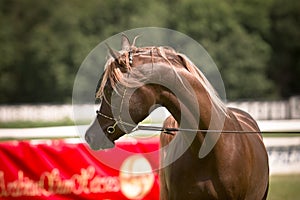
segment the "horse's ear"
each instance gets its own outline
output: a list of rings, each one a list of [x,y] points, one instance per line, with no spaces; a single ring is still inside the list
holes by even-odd
[[[140,36],[141,35],[137,35],[134,39],[132,45],[133,46],[135,46],[136,41]]]
[[[107,47],[109,51],[110,56],[113,57],[116,61],[121,55],[118,51],[114,50],[113,50],[106,42],[105,44]]]
[[[193,70],[193,69],[190,65],[186,57],[187,56],[182,55],[184,54],[179,54],[179,52],[177,55],[181,61],[183,66],[189,71]]]
[[[131,46],[130,43],[130,42],[127,36],[123,33],[122,34],[122,38],[121,42],[122,50],[129,51]]]

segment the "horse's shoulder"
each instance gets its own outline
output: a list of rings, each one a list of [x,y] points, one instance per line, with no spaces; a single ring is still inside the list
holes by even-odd
[[[243,130],[247,130],[251,131],[251,130],[255,131],[259,131],[259,127],[257,123],[253,117],[248,113],[242,110],[237,108],[229,107],[228,109],[230,110],[237,119],[241,126],[242,126]]]
[[[177,132],[173,131],[168,134],[167,134],[163,132],[160,135],[160,141],[162,146],[164,146],[168,144],[174,137],[177,134],[175,133]],[[171,114],[170,116],[166,118],[163,124],[163,128],[178,128],[178,124],[174,117]]]
[[[175,118],[171,115],[167,117],[163,123],[163,127],[166,128],[174,128],[178,127],[177,120],[176,122]]]

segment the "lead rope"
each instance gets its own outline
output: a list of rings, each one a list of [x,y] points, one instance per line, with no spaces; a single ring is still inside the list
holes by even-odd
[[[110,120],[115,121],[115,123],[107,128],[107,132],[111,134],[115,132],[115,127],[117,124],[121,124],[123,129],[125,129],[127,134],[129,133],[125,127],[124,125],[128,126],[133,128],[131,132],[134,132],[139,130],[150,131],[159,131],[168,134],[175,135],[171,132],[177,132],[181,131],[188,132],[200,132],[198,131],[205,133],[220,133],[218,132],[225,133],[255,133],[274,134],[278,133],[295,134],[300,134],[300,131],[280,131],[282,132],[274,131],[247,131],[227,130],[216,130],[200,129],[172,128],[166,128],[155,126],[136,125],[122,121],[123,120],[116,120],[113,118],[103,114],[99,111],[97,109],[96,113],[101,116],[105,118]]]
[[[123,127],[124,129],[124,125],[128,126],[133,127],[133,130],[130,132],[134,132],[139,130],[150,131],[159,131],[168,134],[175,135],[171,132],[177,132],[181,131],[188,132],[200,132],[198,131],[205,133],[220,133],[218,132],[225,133],[261,133],[268,134],[281,133],[277,131],[247,131],[227,130],[216,130],[200,129],[172,128],[166,128],[155,126],[136,125],[125,122],[121,120],[122,121],[117,121],[113,118],[105,115],[101,113],[98,111],[96,111],[98,115],[110,120],[115,121],[115,124],[112,125],[107,128],[108,133],[112,134],[115,130],[115,126],[120,123]],[[283,131],[281,132],[283,133],[292,134],[300,134],[300,131]],[[128,133],[127,130],[126,128],[126,133]]]
[[[177,132],[181,131],[186,132],[194,132],[213,133],[233,133],[237,134],[241,133],[253,133],[272,134],[281,134],[279,133],[288,134],[300,134],[300,131],[259,131],[248,131],[230,130],[218,130],[200,129],[195,129],[177,128],[166,128],[155,126],[148,126],[138,125],[135,130],[154,131],[159,131],[168,134],[175,135],[171,132]]]

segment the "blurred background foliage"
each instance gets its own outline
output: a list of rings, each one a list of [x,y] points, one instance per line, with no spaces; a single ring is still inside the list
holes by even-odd
[[[223,0],[154,0],[150,1],[142,0],[138,1],[126,0],[91,0],[87,1],[77,0],[67,1],[55,0],[47,1],[25,0],[0,0],[0,104],[29,103],[67,103],[71,101],[73,82],[77,71],[81,63],[88,54],[98,43],[115,34],[133,28],[153,26],[168,28],[183,32],[203,45],[212,57],[218,66],[225,84],[228,100],[249,99],[280,99],[300,94],[300,1],[294,0]]]

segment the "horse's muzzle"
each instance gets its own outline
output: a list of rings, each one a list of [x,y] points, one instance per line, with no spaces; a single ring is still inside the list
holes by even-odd
[[[85,139],[86,141],[89,145],[91,149],[96,150],[107,149],[112,148],[115,146],[113,142],[106,136],[98,122],[97,118],[95,118],[95,119],[87,130],[85,134]]]

